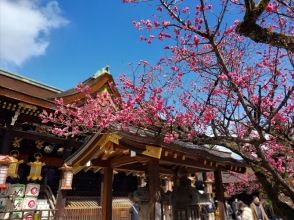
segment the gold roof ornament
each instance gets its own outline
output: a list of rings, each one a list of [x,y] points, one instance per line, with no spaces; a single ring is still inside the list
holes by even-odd
[[[104,73],[106,73],[110,74],[109,68],[110,68],[108,64],[107,66],[106,66],[103,68],[97,71],[93,76],[93,78],[97,78],[98,77]]]
[[[14,148],[20,148],[20,144],[23,139],[24,138],[19,137],[15,137],[12,144]]]
[[[41,149],[44,147],[44,141],[40,140],[36,140],[35,142],[36,146],[36,148]]]

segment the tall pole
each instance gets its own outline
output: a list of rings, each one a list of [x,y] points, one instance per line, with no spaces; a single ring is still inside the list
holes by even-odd
[[[155,218],[155,205],[157,200],[157,196],[159,192],[160,184],[159,180],[160,182],[159,164],[158,160],[154,159],[148,162],[148,169],[149,191],[149,195],[150,203],[149,201],[150,207],[150,212],[149,218],[150,220],[154,220]]]
[[[102,220],[112,220],[112,192],[113,174],[113,168],[111,167],[106,167],[102,169],[104,170],[103,177],[103,183],[101,199],[102,203]]]
[[[56,219],[63,219],[65,215],[66,198],[66,190],[63,190],[61,189],[62,181],[60,178],[58,192],[57,191],[56,205],[56,210],[57,208],[56,215]]]
[[[227,219],[226,216],[225,199],[224,194],[224,189],[222,179],[221,171],[219,170],[215,171],[214,172],[215,183],[216,189],[216,197],[218,201],[218,205],[220,217],[220,220],[225,220]]]

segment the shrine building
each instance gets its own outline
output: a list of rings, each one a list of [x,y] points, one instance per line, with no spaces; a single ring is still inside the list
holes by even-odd
[[[65,105],[83,98],[83,94],[74,89],[64,91],[7,71],[0,70],[0,219],[34,219],[37,215],[39,220],[56,219],[72,220],[77,219],[102,220],[161,219],[172,220],[203,219],[202,208],[214,199],[218,202],[216,214],[221,220],[225,220],[224,189],[222,181],[222,172],[231,171],[241,173],[246,172],[246,164],[242,161],[233,158],[230,152],[219,151],[209,146],[198,146],[191,143],[178,140],[170,144],[164,143],[162,137],[153,135],[149,130],[131,127],[125,132],[114,127],[92,134],[66,138],[53,135],[48,130],[53,124],[43,124],[39,116],[42,111],[54,112],[55,108],[54,98],[63,98]],[[91,88],[92,93],[106,92],[114,96],[120,96],[108,68],[104,68],[82,82]]]

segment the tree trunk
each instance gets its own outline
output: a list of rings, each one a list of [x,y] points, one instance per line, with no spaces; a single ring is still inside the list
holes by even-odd
[[[279,190],[269,182],[265,174],[260,171],[256,171],[255,169],[255,174],[259,181],[261,183],[264,190],[267,195],[272,202],[274,213],[285,220],[289,220],[293,219],[294,213],[294,209],[289,206],[285,203],[280,201],[279,197],[278,199],[279,194]]]

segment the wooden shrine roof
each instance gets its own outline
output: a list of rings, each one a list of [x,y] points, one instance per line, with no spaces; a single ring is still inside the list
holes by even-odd
[[[170,169],[175,166],[182,166],[189,167],[194,169],[210,171],[219,169],[224,170],[229,170],[241,173],[245,172],[246,166],[244,162],[231,157],[230,153],[210,149],[203,146],[199,146],[179,141],[176,141],[171,144],[167,144],[158,138],[147,136],[144,137],[140,135],[122,131],[111,132],[109,133],[96,133],[77,151],[64,161],[69,165],[73,166],[75,174],[76,173],[83,169],[88,170],[92,169],[95,172],[99,171],[101,167],[112,166],[114,169],[127,171],[129,170],[140,171],[144,170],[144,164],[153,158],[158,159],[161,165],[161,169],[162,173],[169,174],[173,173]]]
[[[111,94],[116,95],[114,96],[119,96],[119,93],[116,87],[112,76],[109,71],[108,67],[104,68],[102,68],[102,70],[97,71],[94,75],[83,82],[83,85],[89,86],[93,92],[99,92],[105,89]],[[70,103],[76,100],[83,98],[83,94],[77,91],[77,90],[73,88],[55,95],[54,98],[63,98],[65,104],[66,103]]]
[[[0,96],[7,98],[13,99],[20,102],[23,102],[40,107],[53,110],[55,106],[54,102],[54,98],[63,98],[65,103],[70,103],[74,101],[82,98],[83,94],[79,93],[73,88],[66,91],[63,91],[53,87],[36,81],[20,75],[8,72],[4,70],[0,70]],[[107,89],[107,91],[115,95],[119,95],[114,83],[113,79],[107,68],[104,68],[100,71],[99,71],[93,76],[84,81],[83,84],[89,86],[93,92],[98,92],[104,89]]]
[[[0,96],[12,99],[16,101],[23,102],[45,108],[52,108],[54,105],[53,101],[47,98],[51,96],[60,92],[61,90],[56,89],[52,87],[27,78],[19,75],[15,74],[2,70],[0,70]]]
[[[49,124],[42,124],[39,115],[44,110],[49,111],[54,111],[55,107],[54,98],[58,97],[62,97],[68,101],[67,93],[55,88],[20,75],[16,74],[0,69],[0,152],[7,154],[12,148],[15,141],[20,140],[22,146],[23,145],[28,143],[33,147],[27,148],[23,147],[21,152],[22,156],[27,157],[35,150],[40,150],[35,148],[36,142],[43,141],[44,144],[53,145],[57,148],[64,148],[64,156],[70,154],[72,150],[78,149],[82,144],[83,138],[79,138],[75,139],[71,138],[59,137],[49,133],[47,129],[53,125]],[[98,92],[106,88],[109,93],[113,91],[108,89],[109,85],[113,82],[112,76],[103,68],[99,73],[85,81],[84,84],[90,86],[93,92]],[[62,160],[60,164],[65,160],[53,150],[53,154],[47,155],[49,160],[55,165],[57,165],[55,158]],[[69,90],[75,93],[74,89]],[[46,160],[45,155],[42,160]],[[75,99],[80,97],[74,96]]]

